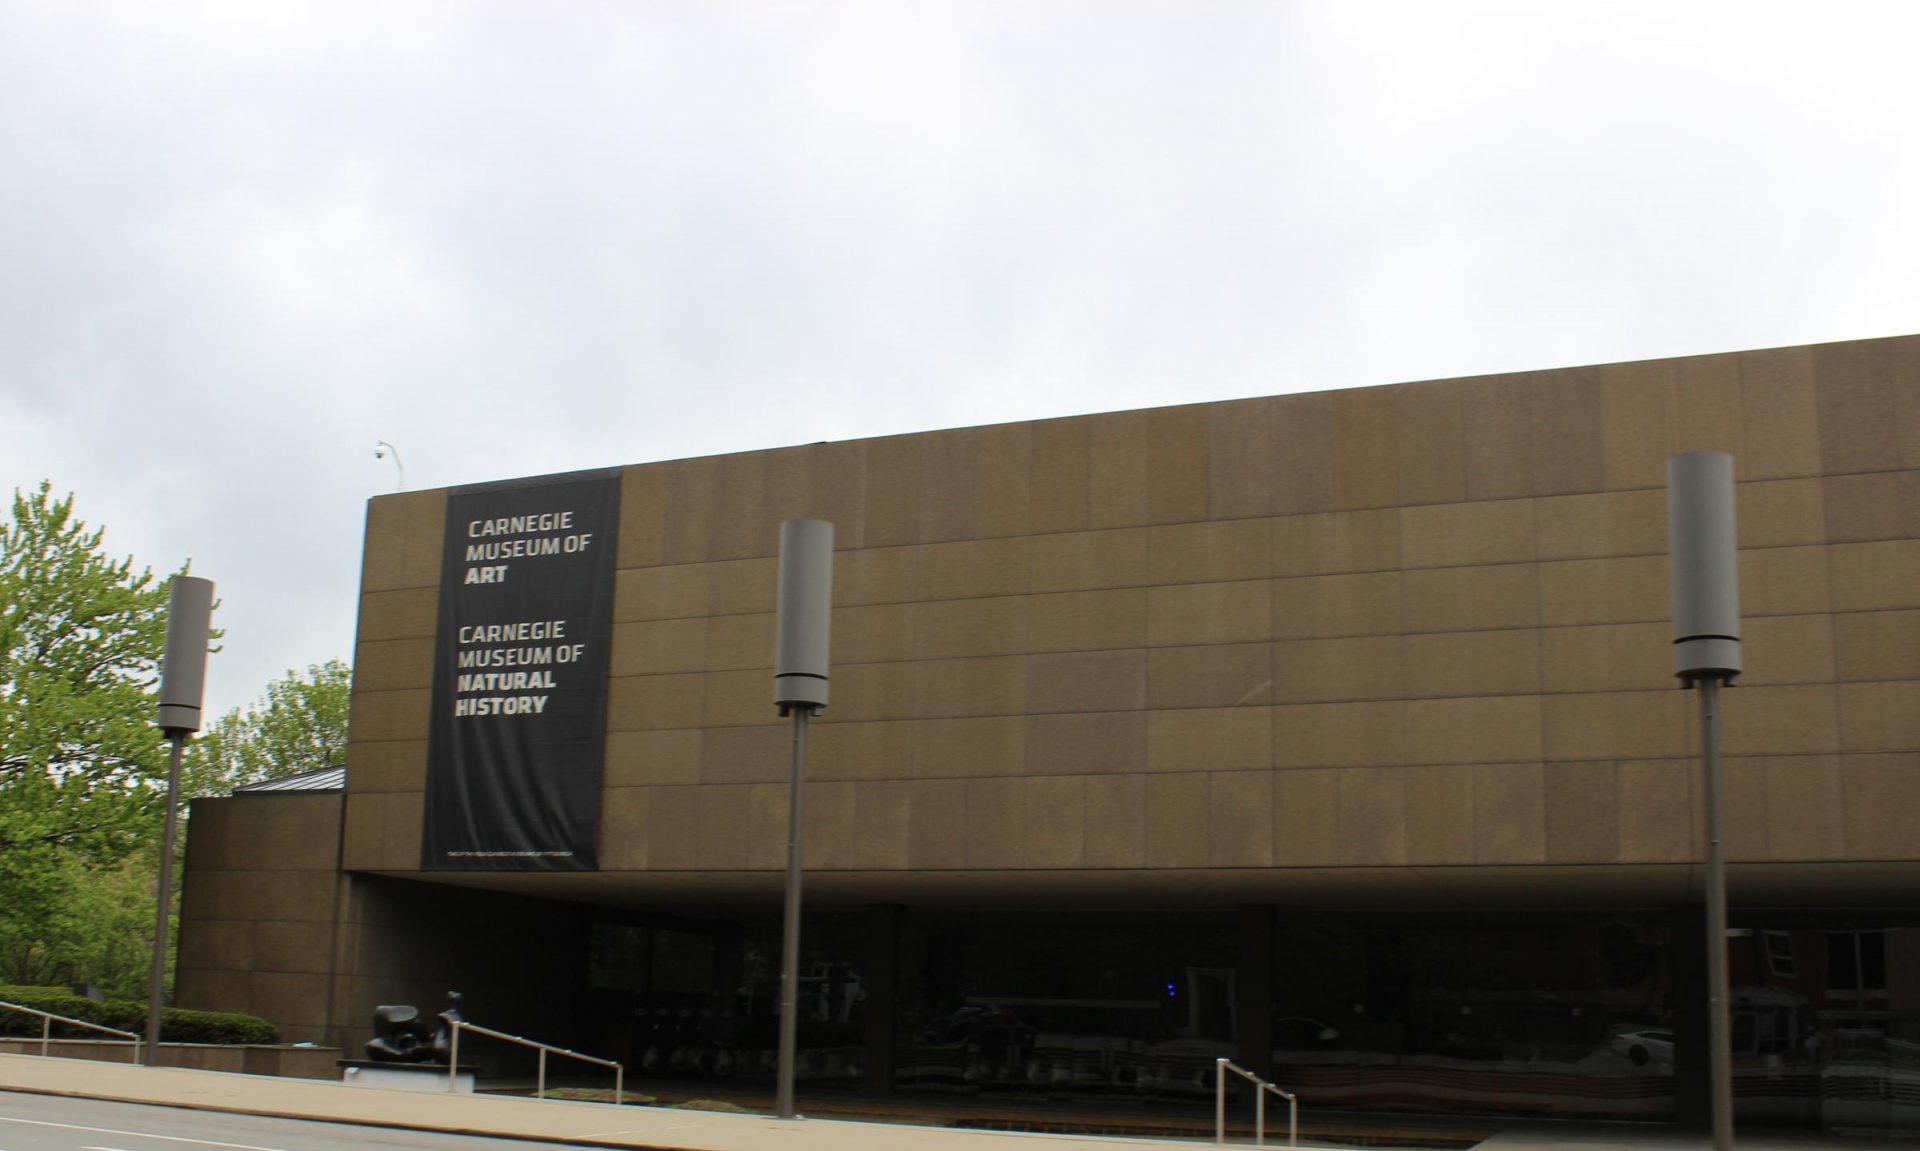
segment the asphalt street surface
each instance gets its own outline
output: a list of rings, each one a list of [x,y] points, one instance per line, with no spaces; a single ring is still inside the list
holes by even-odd
[[[555,1144],[181,1109],[177,1108],[6,1092],[0,1092],[0,1151],[334,1151],[347,1148],[401,1151],[517,1151],[521,1149],[553,1150]]]

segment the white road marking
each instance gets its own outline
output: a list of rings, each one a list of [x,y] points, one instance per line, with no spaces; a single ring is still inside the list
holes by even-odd
[[[235,1151],[284,1151],[284,1149],[147,1133],[1,1116],[0,1123],[13,1123],[155,1140],[231,1149]]]

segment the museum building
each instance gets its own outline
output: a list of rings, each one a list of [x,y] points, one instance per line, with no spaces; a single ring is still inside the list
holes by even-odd
[[[1723,697],[1737,1109],[1741,1121],[1920,1131],[1920,336],[1239,400],[811,445],[377,497],[368,504],[348,759],[343,777],[287,781],[193,804],[175,1001],[268,1016],[286,1037],[360,1050],[378,1003],[436,1004],[454,987],[475,1022],[624,1061],[630,1080],[772,1082],[791,729],[772,704],[776,554],[782,521],[818,517],[835,527],[832,702],[813,725],[806,803],[799,1091],[906,1093],[1169,1110],[1206,1105],[1219,1055],[1297,1090],[1305,1106],[1701,1121],[1706,1111],[1702,833],[1695,698],[1672,675],[1665,466],[1674,453],[1711,448],[1734,456],[1745,671]]]

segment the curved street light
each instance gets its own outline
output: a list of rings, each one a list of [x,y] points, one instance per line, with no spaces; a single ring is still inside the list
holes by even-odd
[[[374,458],[379,459],[385,458],[390,452],[398,471],[398,485],[395,491],[405,491],[404,466],[397,448],[393,445],[384,441],[377,441],[374,453]]]

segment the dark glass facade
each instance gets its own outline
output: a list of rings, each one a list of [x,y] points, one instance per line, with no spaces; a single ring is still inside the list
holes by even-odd
[[[809,917],[801,965],[798,1079],[812,1090],[894,1091],[957,1098],[1181,1108],[1211,1105],[1215,1059],[1232,1058],[1298,1093],[1308,1108],[1697,1122],[1704,1095],[1704,961],[1697,910],[1473,912],[1309,916],[1283,909],[884,908],[819,908]],[[1737,1117],[1741,1123],[1889,1131],[1920,1131],[1920,926],[1800,917],[1768,926],[1764,915],[1729,936]],[[600,922],[592,930],[584,1043],[630,1063],[642,1080],[727,1080],[770,1085],[776,1067],[779,923],[763,916],[742,921]]]

